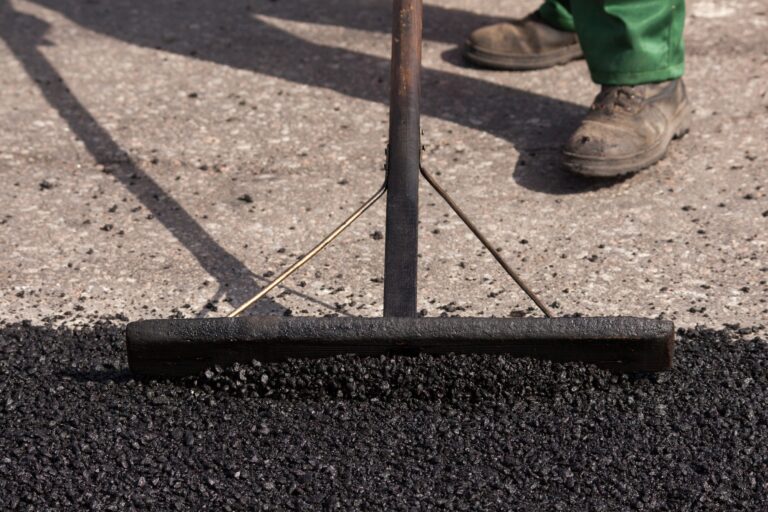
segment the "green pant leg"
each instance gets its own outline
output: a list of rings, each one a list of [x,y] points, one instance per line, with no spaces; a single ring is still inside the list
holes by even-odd
[[[551,26],[560,30],[572,32],[576,31],[574,19],[571,13],[570,0],[545,0],[544,4],[538,10],[539,15]]]
[[[593,79],[596,83],[608,85],[634,85],[668,80],[681,77],[684,69],[684,55],[683,32],[685,13],[685,0],[569,0],[577,32]]]

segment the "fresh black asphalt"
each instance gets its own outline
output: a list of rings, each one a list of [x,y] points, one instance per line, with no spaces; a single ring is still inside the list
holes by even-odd
[[[214,369],[195,379],[160,382],[137,381],[128,371],[124,351],[124,322],[104,320],[79,328],[0,323],[0,499],[3,510],[550,510],[580,511],[667,510],[768,510],[768,345],[763,328],[692,329],[679,331],[675,369],[656,376],[620,376],[584,366],[490,356],[464,356],[356,359],[352,357]]]

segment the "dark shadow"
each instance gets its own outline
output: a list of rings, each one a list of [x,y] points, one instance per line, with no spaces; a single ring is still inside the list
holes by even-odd
[[[480,69],[479,67],[468,62],[463,58],[462,53],[461,47],[457,47],[445,51],[441,54],[441,58],[443,61],[458,67],[470,67]],[[503,74],[505,71],[488,70],[484,69],[482,70],[487,71],[490,73],[498,72]]]
[[[312,2],[308,0],[294,1],[289,2],[267,1],[251,2],[251,11],[275,18],[319,25],[339,26],[356,30],[389,34],[391,30],[391,0],[355,0],[354,11],[350,13],[352,3],[348,0],[326,0],[322,2]],[[423,36],[425,41],[461,44],[468,32],[478,27],[501,21],[502,18],[463,10],[447,8],[442,6],[427,4],[423,6],[425,22]]]
[[[613,186],[633,178],[633,174],[624,175],[610,178],[592,178],[576,174],[565,170],[561,164],[562,157],[560,149],[545,148],[541,150],[533,150],[521,151],[513,175],[515,182],[531,190],[559,194],[574,194],[595,191]],[[556,190],[553,190],[552,180],[557,180]]]
[[[324,24],[385,33],[390,31],[391,2],[370,0],[290,1],[243,0],[183,2],[179,0],[34,0],[37,4],[61,13],[80,26],[134,45],[167,51],[316,87],[326,88],[350,97],[382,103],[388,103],[389,59],[340,48],[314,43],[276,27],[282,21]],[[576,104],[443,71],[424,69],[422,111],[426,115],[484,131],[509,141],[521,152],[558,149],[577,125],[586,109]],[[425,5],[425,35],[428,40],[460,43],[467,31],[479,25],[492,22],[494,18],[454,9]],[[569,194],[593,189],[595,184],[565,173],[554,159],[535,161],[536,177],[526,170],[514,173],[519,185],[535,190],[555,194]],[[548,126],[533,125],[527,121],[534,118],[553,120]]]
[[[219,287],[211,301],[215,302],[225,297],[236,305],[248,299],[258,291],[257,278],[245,265],[223,248],[149,175],[136,163],[128,155],[71,92],[60,75],[38,48],[48,44],[44,36],[49,27],[46,23],[34,17],[13,11],[0,1],[0,37],[8,46],[32,80],[38,84],[41,92],[51,107],[55,109],[71,130],[83,143],[96,162],[104,166],[106,171],[135,196],[142,204],[196,259],[199,263],[217,282]],[[253,308],[258,314],[286,310],[266,297]],[[290,289],[290,292],[335,311],[333,306]]]

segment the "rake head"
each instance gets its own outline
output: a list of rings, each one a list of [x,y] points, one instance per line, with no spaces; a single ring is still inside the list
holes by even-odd
[[[364,318],[342,317],[307,318],[297,317],[240,317],[231,318],[152,320],[133,322],[127,328],[128,359],[131,369],[137,373],[155,377],[193,375],[213,366],[252,361],[275,362],[295,358],[318,358],[344,354],[355,354],[363,356],[465,353],[507,354],[511,356],[541,358],[562,362],[575,361],[594,364],[605,369],[626,372],[651,372],[669,369],[673,354],[674,328],[670,321],[627,317],[528,318]]]

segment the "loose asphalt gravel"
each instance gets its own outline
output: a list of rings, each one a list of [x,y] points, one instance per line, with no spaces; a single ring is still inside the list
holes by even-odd
[[[768,510],[768,348],[764,328],[680,329],[675,369],[657,376],[618,376],[589,367],[492,356],[338,359],[212,369],[197,378],[168,382],[143,382],[132,377],[125,364],[123,321],[103,320],[80,328],[37,326],[30,323],[0,324],[0,495],[4,509],[17,510],[210,510],[423,510]]]

